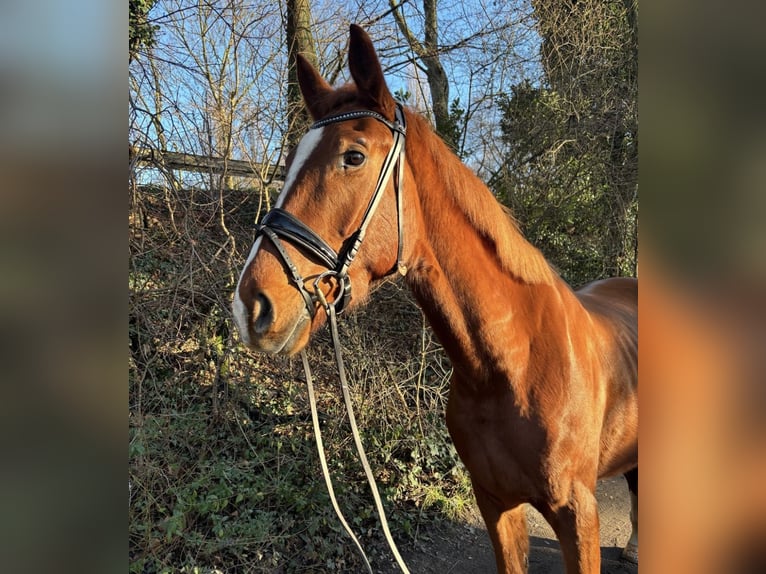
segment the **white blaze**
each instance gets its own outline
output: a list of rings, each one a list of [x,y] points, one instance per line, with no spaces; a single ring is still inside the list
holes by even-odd
[[[294,184],[298,174],[308,158],[317,146],[321,138],[324,128],[310,129],[298,144],[294,159],[286,176],[283,188],[275,203],[274,207],[281,207],[288,193]],[[240,276],[234,295],[232,307],[235,322],[243,342],[250,344],[248,324],[250,320],[248,310],[239,294],[239,288],[244,272],[249,266],[257,254],[263,237],[259,236],[255,241],[251,249]]]

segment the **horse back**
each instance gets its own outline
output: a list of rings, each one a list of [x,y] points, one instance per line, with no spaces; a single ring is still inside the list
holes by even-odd
[[[575,293],[580,302],[591,315],[599,318],[613,329],[615,338],[625,339],[624,343],[635,348],[636,353],[635,360],[637,364],[638,330],[638,283],[636,279],[619,277],[601,280],[592,282],[578,289]]]
[[[605,353],[609,367],[606,382],[606,403],[601,438],[601,454],[599,466],[599,476],[608,476],[624,472],[637,464],[638,399],[637,395],[638,373],[638,286],[636,278],[612,278],[587,284],[576,292],[577,297],[588,312],[611,331],[611,343]]]

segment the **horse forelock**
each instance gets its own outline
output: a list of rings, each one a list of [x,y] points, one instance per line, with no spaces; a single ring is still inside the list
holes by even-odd
[[[338,111],[351,104],[358,103],[361,105],[359,95],[355,85],[351,83],[338,87],[338,88],[326,94],[319,100],[314,103],[318,112],[313,120],[319,120],[326,116]]]

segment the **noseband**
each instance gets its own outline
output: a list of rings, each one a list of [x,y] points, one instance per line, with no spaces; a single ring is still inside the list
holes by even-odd
[[[396,269],[403,273],[407,271],[402,262],[403,240],[402,201],[402,178],[405,148],[406,123],[402,107],[397,103],[395,114],[395,121],[391,122],[379,113],[369,110],[350,111],[326,117],[314,123],[310,129],[316,129],[335,123],[368,117],[376,119],[391,129],[395,140],[384,161],[376,186],[358,229],[346,239],[338,252],[331,247],[315,232],[292,214],[281,208],[274,208],[265,215],[257,229],[256,236],[264,235],[271,241],[285,264],[295,285],[305,301],[310,317],[314,316],[317,302],[327,309],[328,305],[332,305],[336,314],[340,313],[351,299],[351,284],[348,274],[349,267],[355,258],[363,240],[370,222],[379,204],[392,173],[397,173],[394,182],[398,227],[398,244]],[[294,246],[305,256],[328,269],[313,280],[313,293],[306,288],[306,282],[284,248],[283,240]],[[333,278],[338,282],[339,294],[333,302],[328,303],[318,285],[325,278]]]

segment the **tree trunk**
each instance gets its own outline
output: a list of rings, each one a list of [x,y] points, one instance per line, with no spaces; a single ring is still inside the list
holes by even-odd
[[[436,130],[453,149],[457,149],[457,142],[452,141],[453,135],[449,114],[449,85],[446,73],[439,58],[437,15],[437,0],[423,0],[425,17],[425,49],[427,54],[423,59],[424,64],[431,94]]]
[[[286,35],[288,58],[287,118],[288,122],[286,137],[288,148],[297,145],[298,141],[310,124],[310,119],[307,111],[303,103],[298,83],[295,61],[296,57],[299,53],[308,59],[313,65],[317,67],[317,58],[313,36],[311,32],[311,9],[309,0],[286,0]]]

